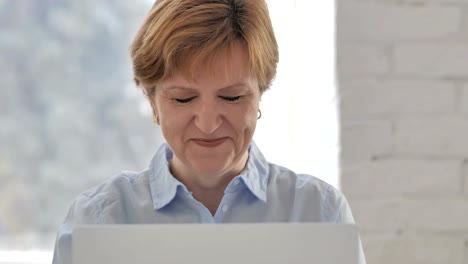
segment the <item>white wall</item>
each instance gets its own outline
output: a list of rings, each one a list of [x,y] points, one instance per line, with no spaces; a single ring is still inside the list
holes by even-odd
[[[338,50],[337,56],[339,77],[341,140],[342,187],[349,200],[363,237],[364,249],[370,264],[403,263],[468,264],[468,37],[467,0],[337,0]]]

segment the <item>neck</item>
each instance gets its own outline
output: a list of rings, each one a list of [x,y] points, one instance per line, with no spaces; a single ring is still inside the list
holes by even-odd
[[[201,175],[179,170],[182,167],[175,166],[171,161],[170,165],[170,169],[175,178],[182,182],[192,194],[194,198],[208,208],[210,212],[214,215],[224,195],[225,190],[234,177],[240,174],[246,163],[246,159],[242,167],[227,173],[218,176],[214,175],[209,176],[205,175]]]
[[[230,176],[227,175],[223,177],[220,177],[220,181],[217,181],[214,185],[214,182],[208,182],[210,183],[200,181],[200,179],[195,177],[180,177],[176,176],[177,179],[185,185],[187,189],[191,191],[194,198],[208,208],[210,212],[214,215],[224,195],[224,192],[228,185],[235,176],[236,175]]]
[[[196,188],[192,188],[192,192],[194,199],[195,199],[204,205],[211,213],[214,216],[224,195],[224,188],[222,191],[218,190],[197,190]]]
[[[175,178],[184,184],[192,193],[193,197],[207,207],[214,216],[223,196],[226,188],[233,178],[240,174],[246,165],[248,158],[248,153],[246,152],[238,161],[234,161],[231,168],[216,173],[209,173],[197,171],[195,168],[185,166],[176,156],[170,162],[170,169]]]

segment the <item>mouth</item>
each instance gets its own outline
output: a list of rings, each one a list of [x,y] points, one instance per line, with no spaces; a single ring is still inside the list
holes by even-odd
[[[228,138],[227,137],[224,137],[220,138],[206,139],[200,138],[192,139],[193,142],[200,146],[205,147],[211,148],[216,147],[224,143]]]

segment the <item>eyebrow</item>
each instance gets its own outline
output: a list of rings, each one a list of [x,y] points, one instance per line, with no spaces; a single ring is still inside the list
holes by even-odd
[[[195,88],[186,86],[174,85],[170,85],[172,86],[164,87],[163,86],[163,90],[181,89],[186,90],[198,90]],[[221,88],[218,90],[225,90],[237,87],[242,87],[240,86],[248,87],[248,83],[244,82],[239,82]]]

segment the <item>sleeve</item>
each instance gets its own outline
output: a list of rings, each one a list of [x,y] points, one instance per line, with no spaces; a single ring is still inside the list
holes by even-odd
[[[336,223],[344,223],[355,224],[355,221],[353,216],[349,205],[344,195],[340,193],[337,196],[337,202],[339,205],[339,209],[337,214]],[[358,245],[359,255],[359,264],[366,264],[366,261],[362,245],[361,238],[359,237]]]
[[[61,225],[60,225],[56,239],[53,258],[52,264],[71,264],[72,262],[71,252],[72,244],[72,235],[73,227],[78,224],[97,224],[99,221],[99,216],[100,214],[95,202],[86,195],[82,194],[77,198],[71,206],[65,219]]]

